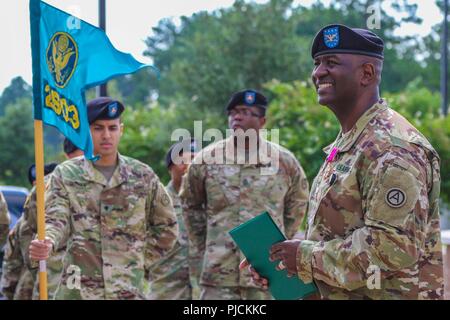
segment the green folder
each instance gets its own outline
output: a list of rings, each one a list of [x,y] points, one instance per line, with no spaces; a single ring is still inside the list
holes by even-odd
[[[275,268],[280,261],[271,262],[269,259],[269,252],[272,245],[278,242],[286,241],[285,237],[273,220],[268,212],[264,212],[228,232],[249,262],[261,276],[267,278],[269,282],[269,290],[273,297],[278,300],[291,300],[302,299],[317,291],[316,287],[313,283],[307,284],[303,283],[297,276],[287,277],[287,270],[277,271]]]

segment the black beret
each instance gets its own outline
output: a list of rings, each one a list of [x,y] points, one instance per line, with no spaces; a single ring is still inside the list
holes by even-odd
[[[180,146],[180,150],[178,156],[182,156],[183,150],[188,150],[192,153],[194,153],[198,152],[198,148],[196,139],[191,138],[190,140],[184,140],[176,143],[171,146],[168,151],[165,158],[166,167],[169,168],[173,163],[173,158],[177,155],[172,155],[173,151],[176,146]]]
[[[88,120],[90,125],[97,120],[110,120],[119,118],[121,114],[124,110],[124,105],[120,102],[111,98],[107,97],[100,97],[92,100],[88,102],[87,106]]]
[[[313,59],[321,55],[335,53],[341,54],[343,53],[365,55],[383,59],[383,53],[384,45],[383,40],[374,33],[368,30],[348,27],[343,25],[336,24],[327,26],[321,29],[314,38],[311,51],[311,55]]]
[[[268,104],[267,99],[263,94],[255,90],[248,89],[246,90],[240,91],[233,94],[228,103],[225,109],[228,111],[239,105],[254,106],[261,107],[266,110]]]
[[[29,167],[28,172],[28,178],[31,185],[33,185],[33,183],[36,179],[36,171],[35,164],[33,164]],[[44,165],[44,176],[48,175],[48,174],[52,173],[58,164],[56,163],[50,163]]]
[[[64,141],[64,152],[65,154],[69,154],[74,152],[79,149],[79,148],[72,143],[68,138],[65,138]]]

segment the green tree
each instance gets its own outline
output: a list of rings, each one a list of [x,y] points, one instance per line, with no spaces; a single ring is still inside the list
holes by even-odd
[[[295,33],[296,23],[290,17],[292,6],[292,0],[278,0],[262,5],[237,1],[231,8],[218,10],[212,13],[200,12],[190,17],[183,17],[179,29],[169,20],[161,20],[157,28],[153,28],[154,35],[147,39],[148,49],[145,54],[153,58],[155,65],[161,70],[161,80],[158,86],[161,104],[166,105],[174,93],[190,99],[198,106],[208,112],[222,110],[232,92],[247,87],[262,89],[262,84],[275,78],[287,81],[293,80],[309,71],[310,66],[296,63],[307,45],[298,43]]]
[[[18,99],[25,98],[31,98],[32,92],[31,86],[29,85],[19,76],[12,79],[10,85],[4,89],[3,93],[0,97],[0,116],[3,116],[5,113],[7,105],[15,103]]]
[[[155,81],[157,81],[156,74],[154,70],[148,68],[144,68],[138,72],[133,74],[119,77],[111,82],[115,82],[118,91],[123,98],[123,103],[133,106],[136,105],[145,105],[151,101],[152,95],[156,94],[155,85]]]
[[[444,4],[442,0],[434,1],[440,9],[442,16],[436,18],[436,25],[433,26],[431,33],[422,39],[419,46],[417,56],[421,58],[421,63],[423,67],[420,77],[423,81],[423,85],[434,91],[439,91],[441,83],[440,82],[442,70],[441,69],[441,54],[442,40]],[[446,70],[447,74],[449,73],[450,67]],[[450,82],[448,85],[448,89],[450,92]],[[448,42],[447,44],[448,49],[450,49]]]
[[[247,87],[261,89],[264,83],[275,79],[285,82],[308,79],[313,64],[310,55],[311,41],[318,30],[326,24],[338,22],[352,26],[365,28],[368,16],[367,8],[380,1],[368,0],[343,0],[326,7],[318,2],[311,7],[295,6],[292,0],[271,0],[264,4],[248,3],[242,0],[237,0],[232,7],[215,11],[211,13],[200,12],[188,17],[182,17],[180,26],[176,26],[171,20],[163,19],[153,30],[153,34],[146,40],[147,48],[145,54],[151,57],[161,72],[161,79],[156,85],[160,103],[164,106],[169,105],[172,96],[177,95],[193,101],[201,109],[209,112],[222,110],[232,92]],[[383,90],[391,92],[400,90],[412,79],[421,74],[423,68],[415,59],[417,44],[412,37],[393,37],[393,31],[402,21],[418,23],[415,13],[417,6],[402,0],[394,5],[394,9],[404,14],[404,18],[396,19],[382,11],[381,22],[381,30],[374,30],[385,39],[386,45]]]
[[[165,163],[165,156],[169,148],[175,142],[170,139],[175,129],[185,129],[189,131],[192,137],[194,137],[194,121],[202,120],[203,131],[209,128],[224,128],[225,115],[207,114],[201,112],[192,102],[179,99],[174,99],[168,107],[162,108],[160,104],[154,103],[145,106],[137,105],[127,109],[123,114],[124,130],[124,134],[120,143],[120,152],[125,155],[133,157],[151,166],[164,183],[169,182],[169,175]],[[203,142],[203,148],[206,144]]]
[[[34,161],[34,137],[31,105],[29,99],[24,98],[17,99],[15,103],[9,104],[3,117],[0,117],[0,143],[1,147],[0,158],[0,180],[4,183],[29,187],[29,183],[27,179],[27,170]]]

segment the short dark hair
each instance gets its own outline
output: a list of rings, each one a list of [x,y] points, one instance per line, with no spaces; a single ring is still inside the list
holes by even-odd
[[[63,145],[64,153],[66,154],[70,154],[74,152],[79,149],[79,148],[72,143],[68,138],[65,138],[64,141]]]
[[[33,185],[33,183],[36,179],[36,171],[35,164],[33,164],[29,167],[28,172],[28,178],[31,185]],[[50,163],[44,165],[44,176],[48,175],[48,174],[52,173],[58,164],[56,163]]]

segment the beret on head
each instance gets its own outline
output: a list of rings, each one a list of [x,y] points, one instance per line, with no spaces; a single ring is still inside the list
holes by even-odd
[[[249,89],[248,89],[234,93],[227,104],[226,109],[228,111],[239,105],[244,105],[249,107],[254,106],[260,107],[266,109],[268,105],[267,98],[261,93],[255,90]]]
[[[352,28],[342,25],[336,24],[324,27],[317,33],[313,41],[311,51],[311,55],[313,59],[322,55],[335,53],[340,54],[356,54],[370,56],[381,59],[383,59],[384,41],[374,33],[366,29]]]
[[[63,147],[64,151],[65,154],[69,154],[74,152],[79,149],[79,148],[74,145],[68,138],[65,138]]]
[[[31,185],[33,185],[33,183],[36,179],[36,169],[35,164],[33,164],[29,167],[28,172],[28,178]],[[50,163],[44,165],[44,176],[48,175],[48,174],[52,173],[58,164],[56,163]]]
[[[91,124],[97,120],[110,120],[119,118],[121,114],[125,109],[123,104],[117,100],[113,100],[112,98],[108,97],[99,97],[88,102],[87,107],[87,111],[89,124]]]

